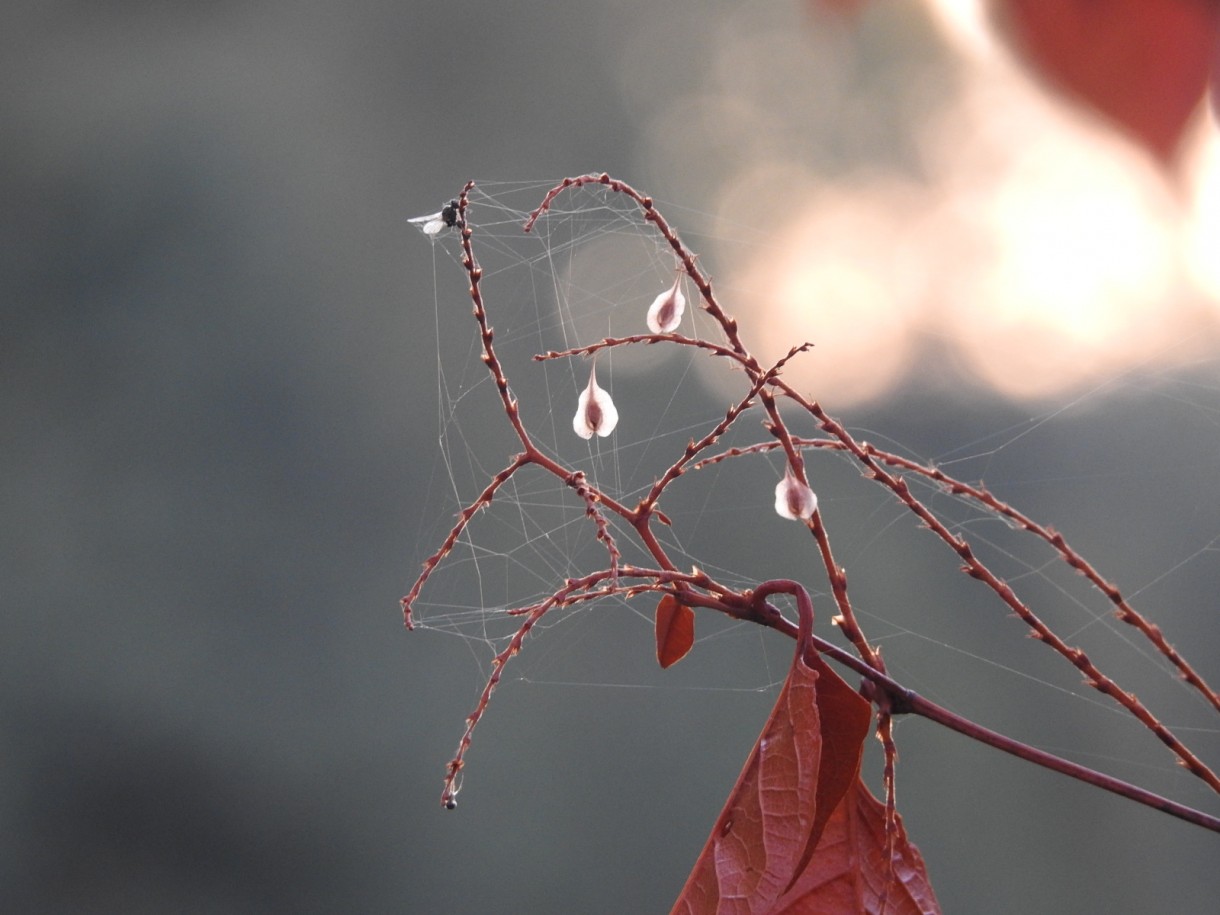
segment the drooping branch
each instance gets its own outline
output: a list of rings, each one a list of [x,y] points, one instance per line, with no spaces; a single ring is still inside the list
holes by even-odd
[[[494,476],[477,498],[460,512],[456,523],[436,552],[425,561],[421,572],[413,584],[409,592],[401,601],[405,625],[408,630],[414,629],[412,610],[414,604],[432,573],[451,551],[478,511],[491,503],[497,491],[523,466],[528,462],[528,455],[523,453],[515,456],[511,462]]]
[[[582,577],[568,580],[557,591],[536,603],[507,611],[507,615],[524,617],[523,621],[511,637],[507,646],[494,656],[491,663],[492,671],[482,690],[475,708],[469,716],[457,750],[447,767],[441,799],[442,805],[449,809],[456,808],[456,797],[461,788],[460,777],[475,729],[489,706],[492,696],[501,681],[505,665],[522,650],[526,637],[546,614],[557,607],[567,607],[616,595],[628,597],[651,590],[661,590],[675,594],[680,587],[684,595],[691,587],[713,592],[707,595],[707,603],[726,610],[729,606],[715,596],[717,585],[704,573],[683,574],[668,570],[650,569],[633,566],[617,566]],[[619,580],[642,579],[642,583],[630,586],[620,586]],[[735,597],[730,591],[721,596]]]

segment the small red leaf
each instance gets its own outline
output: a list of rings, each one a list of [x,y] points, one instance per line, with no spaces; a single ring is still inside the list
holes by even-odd
[[[997,7],[1015,42],[1042,77],[1116,121],[1161,159],[1171,159],[1186,125],[1205,92],[1217,47],[1220,7],[1214,0],[1111,0],[1102,4],[1094,0],[1002,0]]]
[[[691,608],[681,603],[672,595],[665,595],[658,604],[655,620],[656,626],[657,658],[661,668],[667,668],[683,658],[691,649],[694,639],[694,613]]]

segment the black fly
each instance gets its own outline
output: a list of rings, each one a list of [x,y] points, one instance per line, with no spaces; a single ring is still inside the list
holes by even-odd
[[[462,221],[459,203],[457,199],[453,199],[437,213],[419,217],[410,218],[408,222],[418,226],[424,234],[433,237],[439,234],[446,229],[460,227]]]

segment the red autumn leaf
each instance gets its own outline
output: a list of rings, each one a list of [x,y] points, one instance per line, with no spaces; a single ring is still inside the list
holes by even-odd
[[[656,628],[657,657],[661,667],[666,668],[680,660],[690,651],[694,640],[694,613],[691,608],[681,603],[672,595],[665,595],[658,604],[655,620]]]
[[[1116,121],[1164,162],[1173,157],[1186,125],[1205,92],[1220,42],[1220,3],[1211,0],[1065,0],[1000,0],[995,9],[1013,41],[1042,77]]]
[[[684,915],[778,915],[782,913],[861,913],[877,911],[878,895],[867,888],[885,886],[893,873],[899,882],[892,892],[896,912],[939,912],[917,853],[903,840],[896,843],[893,868],[887,863],[883,808],[879,835],[876,828],[876,802],[859,781],[860,758],[871,720],[870,704],[850,688],[809,645],[811,625],[802,621],[794,662],[775,706],[672,912]],[[898,908],[901,898],[922,900],[923,909]],[[840,904],[854,889],[855,901],[845,907]]]
[[[842,913],[885,913],[889,915],[926,915],[940,910],[918,850],[908,842],[899,817],[892,847],[887,853],[884,805],[875,798],[858,778],[834,811],[808,864],[797,880],[772,911],[778,915],[838,915]]]

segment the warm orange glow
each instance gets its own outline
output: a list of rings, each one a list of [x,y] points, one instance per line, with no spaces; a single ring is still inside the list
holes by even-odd
[[[1193,210],[1186,224],[1185,256],[1190,277],[1210,300],[1211,313],[1220,321],[1220,133],[1210,130],[1191,158],[1189,167],[1193,193]]]
[[[740,12],[719,30],[699,92],[658,113],[650,137],[657,170],[673,172],[676,189],[721,187],[717,212],[724,226],[717,287],[762,355],[772,360],[807,339],[817,347],[788,368],[787,378],[821,399],[838,404],[882,395],[894,385],[946,367],[1017,398],[1056,396],[1133,367],[1195,357],[1220,336],[1220,141],[1213,123],[1199,124],[1178,185],[1144,152],[1087,112],[1050,94],[1021,68],[992,34],[980,0],[927,0],[927,10],[957,69],[952,83],[915,70],[901,86],[858,79],[858,69],[885,58],[890,46],[868,46],[853,59],[852,41],[893,41],[892,34],[876,27],[865,40],[830,29],[803,30],[772,9],[751,19]],[[912,142],[923,159],[918,170],[844,169],[819,169],[819,149],[859,149],[862,162],[876,161],[881,110],[912,111]],[[733,219],[759,226],[759,201],[777,201],[752,248],[731,230]],[[873,17],[912,15],[885,4],[868,8]],[[767,66],[745,66],[767,49]]]
[[[949,198],[976,224],[987,247],[951,281],[946,293],[946,313],[960,350],[973,371],[1010,395],[1034,398],[1077,386],[1099,374],[1140,362],[1183,335],[1184,326],[1166,318],[1173,299],[1175,262],[1173,251],[1177,208],[1153,164],[1094,124],[1076,124],[1028,85],[1015,80],[988,88],[984,99],[964,97],[945,120],[952,130],[929,141],[942,169]],[[1010,118],[1019,120],[1029,134],[1019,142],[1009,141]],[[973,143],[953,142],[954,135],[973,136]]]
[[[842,403],[876,397],[898,378],[907,358],[911,328],[922,289],[917,259],[907,258],[903,224],[916,217],[910,201],[904,201],[905,190],[895,183],[885,187],[835,188],[802,196],[776,228],[773,242],[729,276],[736,310],[753,316],[746,329],[747,340],[763,361],[774,362],[796,344],[814,342],[814,351],[798,358],[785,373],[816,398]],[[774,172],[764,179],[744,180],[730,198],[752,196],[746,188],[779,178]]]

